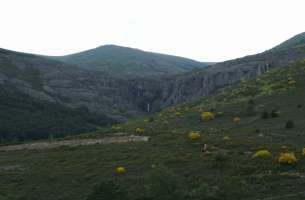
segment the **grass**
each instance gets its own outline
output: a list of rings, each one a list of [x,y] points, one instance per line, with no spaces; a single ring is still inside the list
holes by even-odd
[[[263,199],[302,199],[305,185],[305,157],[301,155],[305,139],[305,106],[297,106],[304,103],[305,95],[305,62],[299,62],[289,67],[277,70],[272,70],[255,80],[242,83],[222,90],[213,96],[196,102],[169,108],[152,116],[153,119],[140,118],[117,126],[113,129],[102,129],[97,132],[77,136],[77,138],[86,138],[103,137],[118,132],[126,132],[130,134],[137,134],[135,130],[139,128],[145,129],[143,135],[151,136],[151,140],[146,143],[119,144],[70,147],[62,147],[55,149],[31,151],[0,152],[0,166],[19,165],[23,168],[9,171],[0,169],[0,199],[28,199],[35,200],[68,199],[79,200],[86,199],[92,192],[94,186],[105,180],[110,179],[127,188],[127,195],[133,199],[144,199],[151,179],[150,174],[158,168],[165,168],[175,175],[175,181],[181,183],[179,189],[186,199],[244,199],[248,200]],[[282,151],[294,151],[299,163],[291,165],[282,165],[277,162],[278,157]],[[205,111],[216,113],[221,112],[215,119],[207,122],[200,122],[200,114]],[[260,149],[267,149],[273,155],[269,158],[252,159],[253,154]],[[280,117],[261,119],[261,113],[266,110],[270,113],[274,108],[280,111]],[[198,140],[190,141],[187,134],[191,131],[199,131],[201,136]],[[115,174],[116,166],[122,166],[126,169],[126,173],[122,175]],[[288,120],[294,121],[295,127],[287,130],[285,126]],[[254,109],[249,113],[249,100],[254,100]],[[296,81],[296,85],[289,85],[288,80],[290,76]],[[234,117],[240,117],[242,121],[238,124],[232,122]],[[207,144],[207,152],[202,152],[203,144]],[[226,141],[223,137],[230,137]]]

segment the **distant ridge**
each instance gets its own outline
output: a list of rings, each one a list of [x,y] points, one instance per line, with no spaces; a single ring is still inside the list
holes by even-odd
[[[133,77],[144,76],[177,74],[187,72],[197,68],[202,68],[208,65],[214,63],[203,63],[189,59],[181,57],[150,52],[144,51],[137,49],[113,45],[105,45],[93,49],[69,55],[56,57],[50,57],[52,58],[66,63],[75,65],[83,69],[89,70],[102,71],[114,76],[124,76]]]

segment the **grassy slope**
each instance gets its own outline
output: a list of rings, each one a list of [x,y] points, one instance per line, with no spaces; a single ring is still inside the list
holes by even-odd
[[[176,173],[183,184],[184,190],[189,190],[201,183],[205,182],[217,191],[213,199],[254,199],[291,194],[296,196],[283,197],[280,199],[300,199],[301,195],[296,194],[304,191],[305,183],[304,175],[305,171],[305,157],[301,157],[300,151],[305,145],[305,120],[304,116],[305,105],[298,109],[297,105],[304,103],[305,71],[305,62],[300,62],[288,68],[270,71],[256,80],[242,83],[236,86],[224,89],[214,96],[195,103],[170,108],[154,116],[154,122],[146,122],[142,119],[134,120],[119,126],[120,130],[132,134],[137,127],[145,128],[145,135],[151,136],[151,141],[146,143],[99,145],[85,147],[63,148],[42,151],[0,152],[0,166],[11,165],[20,165],[25,169],[12,171],[0,171],[0,195],[14,199],[71,199],[76,200],[85,198],[91,191],[94,185],[106,178],[112,178],[128,186],[131,196],[135,199],[139,199],[143,194],[143,180],[152,170],[151,166],[162,164]],[[282,166],[275,161],[281,151],[284,144],[289,150],[295,152],[299,160],[297,164],[292,166]],[[223,115],[210,122],[199,122],[200,113],[211,109],[223,112]],[[257,149],[269,149],[274,157],[264,160],[254,160],[250,158]],[[277,118],[261,119],[260,114],[264,109],[270,111],[278,108],[282,114]],[[201,140],[193,142],[188,140],[186,134],[194,129],[201,132]],[[258,114],[250,115],[246,112],[248,99],[254,99]],[[102,137],[112,133],[116,130],[102,130],[98,133],[86,134],[79,137]],[[128,173],[121,176],[115,175],[114,170],[117,165],[124,165]],[[292,129],[284,129],[287,120],[294,120],[296,127]],[[292,77],[297,83],[295,87],[287,85],[288,77]],[[241,117],[241,124],[232,124],[232,118],[236,116]],[[202,153],[201,148],[204,143],[208,144],[209,154]],[[223,136],[230,136],[230,140],[224,141]]]

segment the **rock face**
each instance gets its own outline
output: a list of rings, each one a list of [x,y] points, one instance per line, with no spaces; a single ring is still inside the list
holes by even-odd
[[[226,86],[234,84],[240,81],[253,79],[272,68],[281,67],[285,67],[291,62],[305,57],[305,45],[304,47],[300,47],[274,51],[269,51],[259,54],[216,64],[205,69],[193,71],[187,74],[175,77],[170,83],[171,86],[168,86],[165,99],[165,105],[169,105],[197,99],[200,97],[209,95],[218,89]]]
[[[81,69],[75,66],[58,61],[39,56],[14,52],[6,50],[0,50],[0,86],[7,85],[12,85],[22,92],[27,94],[36,99],[58,103],[74,108],[82,106],[87,107],[91,112],[105,114],[109,117],[120,121],[124,121],[129,117],[149,112],[157,111],[167,106],[179,103],[195,100],[203,96],[209,95],[222,87],[236,83],[242,80],[252,79],[272,68],[286,66],[292,61],[305,57],[305,47],[299,44],[295,46],[271,50],[255,55],[220,63],[201,69],[197,69],[181,75],[171,75],[158,77],[152,76],[141,78],[135,78],[129,79],[111,76],[107,73]]]

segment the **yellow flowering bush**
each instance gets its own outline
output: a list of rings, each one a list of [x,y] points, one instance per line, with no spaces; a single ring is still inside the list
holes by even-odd
[[[176,112],[175,115],[177,116],[181,116],[183,114],[180,112]]]
[[[209,112],[203,112],[201,115],[201,120],[204,121],[209,121],[214,119],[215,118],[213,113]]]
[[[260,150],[256,152],[252,157],[253,158],[266,158],[271,157],[271,153],[267,150]]]
[[[234,117],[233,120],[234,123],[239,124],[241,120],[241,118],[239,117]]]
[[[121,130],[122,128],[121,127],[117,125],[114,125],[110,128],[113,130]]]
[[[302,151],[302,155],[305,156],[305,148],[303,148]]]
[[[116,168],[116,173],[119,174],[124,174],[126,171],[124,167],[120,166]]]
[[[288,85],[292,86],[295,85],[296,85],[296,81],[294,80],[288,80]]]
[[[297,162],[297,158],[296,158],[294,153],[281,153],[278,159],[278,162],[282,164],[293,164]]]
[[[224,136],[223,139],[225,141],[227,141],[231,139],[229,136]]]
[[[136,128],[135,132],[138,134],[142,134],[146,131],[142,128]]]
[[[192,131],[188,134],[188,138],[191,140],[197,140],[201,137],[199,132],[197,131]]]

